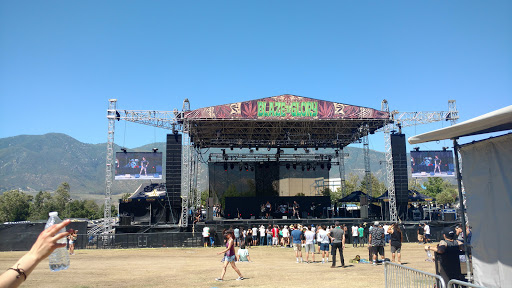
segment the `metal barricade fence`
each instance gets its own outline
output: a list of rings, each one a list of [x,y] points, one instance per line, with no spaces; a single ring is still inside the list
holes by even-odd
[[[479,288],[486,288],[486,287],[462,281],[453,279],[449,281],[446,288],[460,288],[464,287]]]
[[[203,238],[201,233],[183,232],[170,232],[168,233],[134,233],[120,234],[98,235],[89,236],[87,235],[79,235],[76,248],[79,249],[113,249],[151,248],[170,247],[203,247]]]
[[[445,282],[440,276],[415,269],[401,265],[389,262],[384,262],[385,283],[385,287],[388,288],[402,287],[409,288],[430,288],[434,287],[441,288],[446,288]]]

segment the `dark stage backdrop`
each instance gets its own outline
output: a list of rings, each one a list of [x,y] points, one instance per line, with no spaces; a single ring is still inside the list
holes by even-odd
[[[323,169],[317,164],[313,170],[313,164],[310,164],[309,170],[307,164],[302,170],[302,164],[295,165],[295,169],[292,163],[288,165],[282,162],[270,161],[264,162],[253,162],[247,163],[241,162],[225,162],[209,163],[209,185],[210,197],[214,198],[214,203],[220,203],[223,208],[228,208],[224,200],[228,197],[252,197],[305,196],[318,196],[322,195],[323,183],[329,179],[329,171],[326,164]],[[254,203],[256,207],[260,203]]]
[[[272,206],[272,212],[270,213],[273,218],[281,219],[285,216],[287,216],[289,220],[292,215],[292,206],[295,200],[300,206],[300,218],[307,218],[308,216],[321,218],[327,214],[324,208],[330,207],[330,196],[316,196],[276,197],[261,196],[263,197],[227,197],[225,200],[226,205],[224,211],[224,217],[230,219],[236,218],[237,214],[239,213],[242,219],[249,219],[253,217],[258,220],[261,216],[264,216],[261,210],[261,205],[265,204],[268,200]],[[316,209],[311,209],[313,203],[315,208]]]

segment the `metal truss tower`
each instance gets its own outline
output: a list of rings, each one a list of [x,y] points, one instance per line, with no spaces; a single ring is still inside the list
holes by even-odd
[[[394,177],[392,153],[390,133],[398,127],[406,127],[423,124],[427,124],[440,121],[450,121],[453,126],[459,118],[455,100],[448,100],[448,111],[418,112],[402,112],[394,111],[390,112],[390,118],[388,124],[383,127],[385,142],[385,154],[386,162],[387,182],[390,204],[390,220],[394,222],[398,222],[398,217],[396,207],[396,201]],[[389,112],[389,108],[387,100],[383,100],[381,104],[381,110],[384,111]]]
[[[113,178],[113,164],[114,154],[113,150],[114,140],[115,123],[116,117],[116,99],[109,99],[109,104],[107,112],[108,126],[107,150],[106,157],[106,186],[104,208],[104,213],[103,234],[108,234],[112,232],[113,222],[114,222],[111,215],[111,190]],[[108,237],[104,237],[104,239],[108,239]]]
[[[180,220],[180,227],[188,227],[188,212],[190,205],[189,201],[193,201],[193,199],[190,199],[191,189],[191,175],[192,169],[191,156],[192,152],[190,134],[189,136],[190,129],[188,121],[183,123],[182,132],[182,174],[181,179],[182,183],[181,188],[182,208]],[[190,104],[188,99],[184,99],[182,112],[190,111]]]

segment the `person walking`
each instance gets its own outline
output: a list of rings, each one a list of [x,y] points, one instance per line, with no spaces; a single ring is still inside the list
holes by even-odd
[[[395,255],[396,253],[398,265],[399,264],[403,264],[401,262],[401,248],[403,240],[403,235],[397,223],[395,223],[388,228],[388,232],[390,236],[390,242],[392,257],[391,261],[395,263]]]
[[[340,224],[337,220],[335,223],[335,228],[330,230],[328,234],[329,239],[330,238],[332,245],[332,249],[331,253],[332,257],[332,263],[331,268],[335,268],[336,264],[336,250],[338,250],[340,255],[340,257],[341,267],[345,267],[343,254],[343,250],[345,246],[345,234],[344,230],[340,227]]]
[[[369,238],[369,243],[371,251],[373,261],[372,265],[377,265],[377,254],[381,254],[381,259],[384,260],[384,230],[377,220],[374,224],[373,228],[370,233]]]
[[[426,243],[430,243],[430,237],[431,239],[430,234],[431,234],[430,231],[430,225],[429,227],[428,223],[425,223],[423,227],[424,231],[424,238]]]
[[[225,275],[228,264],[231,264],[231,266],[239,276],[236,280],[242,280],[244,279],[240,271],[236,266],[235,262],[236,260],[236,256],[234,246],[234,234],[233,230],[229,229],[225,232],[226,245],[226,249],[222,251],[217,253],[217,255],[224,254],[223,263],[224,261],[223,267],[220,278],[216,278],[217,281],[223,281],[224,275]]]
[[[291,232],[291,236],[296,258],[296,262],[299,263],[299,256],[300,258],[300,263],[304,262],[303,261],[301,247],[302,249],[302,243],[301,239],[303,235],[301,229],[299,229],[297,224],[295,224],[294,227],[295,229]]]

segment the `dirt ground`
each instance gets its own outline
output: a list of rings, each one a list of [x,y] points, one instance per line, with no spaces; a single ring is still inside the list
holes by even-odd
[[[321,264],[321,255],[315,254],[315,264],[296,263],[293,248],[283,248],[255,247],[248,249],[253,262],[236,263],[246,280],[236,281],[236,272],[229,266],[223,282],[218,282],[214,279],[220,276],[222,265],[222,255],[215,255],[224,248],[175,248],[108,250],[77,250],[75,255],[71,255],[71,264],[68,270],[57,272],[50,272],[46,261],[42,262],[28,278],[22,287],[192,287],[304,287],[308,286],[327,287],[323,285],[354,287],[384,287],[384,265],[373,266],[369,264],[350,264],[348,260],[360,254],[361,258],[368,258],[368,247],[353,248],[349,243],[344,252],[346,268],[330,269],[331,263]],[[425,261],[426,255],[422,245],[415,243],[405,243],[402,249],[402,263],[410,267],[434,274],[434,263]],[[16,262],[25,252],[0,252],[0,271],[4,271]],[[389,244],[385,249],[386,257],[391,258]]]

